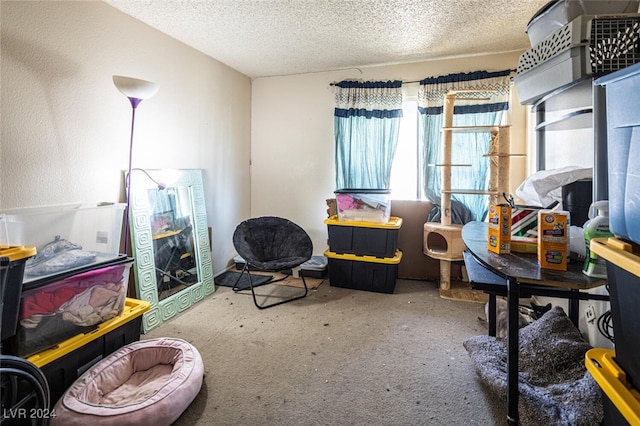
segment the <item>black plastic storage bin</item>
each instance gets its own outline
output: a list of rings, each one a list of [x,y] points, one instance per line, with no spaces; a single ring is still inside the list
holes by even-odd
[[[339,221],[337,216],[332,216],[324,221],[328,229],[328,242],[330,251],[339,254],[354,254],[360,256],[373,256],[381,258],[390,258],[394,257],[397,247],[397,239],[399,230],[402,224],[402,218],[390,217],[388,222],[383,224],[367,222],[347,221]]]
[[[616,362],[626,374],[629,382],[635,389],[640,389],[640,358],[637,345],[640,340],[640,281],[640,246],[628,243],[619,238],[593,238],[589,249],[598,256],[606,260],[607,275],[610,297],[611,313],[615,342]]]
[[[640,277],[635,275],[611,262],[607,262],[607,275],[609,286],[611,313],[613,324],[617,362],[627,374],[630,382],[635,387],[640,389],[640,357],[638,353],[638,342],[640,342]]]
[[[94,331],[76,336],[61,343],[54,348],[46,350],[31,356],[28,360],[41,369],[48,382],[51,396],[51,406],[55,405],[56,402],[73,383],[86,371],[101,360],[127,344],[140,340],[142,321],[142,314],[151,308],[149,302],[127,298],[123,314],[103,323]]]
[[[0,339],[1,340],[11,337],[16,333],[23,282],[23,277],[26,260],[36,255],[36,251],[35,247],[29,247],[17,246],[15,247],[6,247],[0,248],[0,257],[1,261],[0,272],[0,321],[1,326]]]
[[[301,276],[318,279],[323,278],[327,275],[328,263],[328,259],[324,256],[318,256],[314,255],[307,261],[300,265],[300,269],[299,273]],[[283,270],[282,273],[289,275],[293,275],[293,270],[289,269],[287,270]]]
[[[325,255],[329,261],[329,280],[331,286],[391,294],[394,292],[397,278],[398,268],[402,255],[400,251],[396,251],[395,256],[390,258],[378,258],[370,256],[357,256],[349,254],[342,255],[326,250]]]

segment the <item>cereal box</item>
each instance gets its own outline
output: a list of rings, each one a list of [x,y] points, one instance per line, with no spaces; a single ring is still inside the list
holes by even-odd
[[[487,244],[488,250],[498,254],[510,254],[511,250],[511,206],[507,204],[493,205],[493,204],[489,206],[488,223],[488,237]]]
[[[566,271],[569,251],[569,243],[570,213],[565,211],[540,210],[538,214],[538,263],[541,268]]]

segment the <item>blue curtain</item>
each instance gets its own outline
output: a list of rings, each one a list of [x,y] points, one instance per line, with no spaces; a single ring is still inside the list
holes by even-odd
[[[454,109],[453,126],[495,126],[501,123],[504,111],[508,110],[511,84],[509,76],[511,70],[496,72],[483,71],[455,74],[425,79],[421,81],[418,93],[419,123],[419,138],[426,170],[424,174],[424,193],[427,199],[439,207],[440,205],[442,169],[433,165],[442,164],[441,140],[443,96],[452,90],[474,90],[473,98],[483,97],[482,100],[464,100],[462,95],[457,98]],[[489,157],[483,156],[488,152],[491,136],[488,132],[470,133],[454,133],[452,147],[451,164],[470,164],[470,167],[451,167],[451,186],[455,189],[464,189],[487,190],[489,182]],[[454,223],[465,223],[472,220],[484,221],[488,210],[488,197],[484,195],[462,194],[452,194],[452,219]]]
[[[372,82],[343,81],[335,84],[335,100],[334,123],[335,147],[336,189],[356,188],[361,189],[389,189],[391,168],[398,138],[400,120],[402,116],[402,81]]]

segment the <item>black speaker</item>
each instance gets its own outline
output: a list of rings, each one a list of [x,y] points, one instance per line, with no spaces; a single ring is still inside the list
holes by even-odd
[[[589,208],[592,203],[592,179],[582,179],[566,185],[562,186],[562,200],[563,210],[569,211],[571,215],[571,224],[577,226],[582,227],[588,219]]]

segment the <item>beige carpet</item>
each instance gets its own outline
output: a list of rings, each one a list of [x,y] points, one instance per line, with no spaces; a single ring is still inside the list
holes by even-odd
[[[487,333],[477,317],[484,316],[483,304],[447,300],[440,298],[436,282],[399,280],[394,294],[383,294],[332,287],[327,280],[303,299],[264,310],[255,307],[249,293],[235,293],[228,287],[218,287],[215,293],[141,338],[169,336],[182,338],[194,344],[201,352],[205,365],[206,376],[201,392],[174,425],[483,425],[504,424],[506,417],[504,404],[487,391],[477,376],[467,353],[462,344],[469,337]]]

